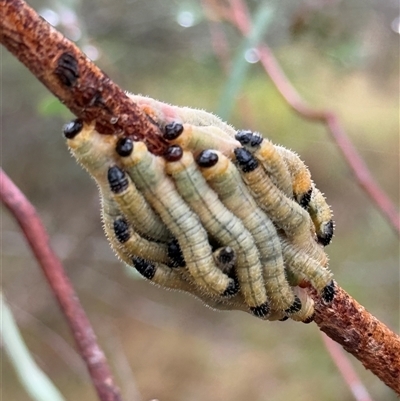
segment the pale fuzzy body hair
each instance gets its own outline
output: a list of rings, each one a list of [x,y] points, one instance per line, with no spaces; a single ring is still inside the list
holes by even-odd
[[[281,241],[283,257],[287,268],[296,279],[303,279],[311,283],[311,284],[317,291],[321,292],[332,280],[333,276],[329,269],[326,268],[311,257],[307,253],[300,249],[296,249],[287,239],[281,236]]]
[[[102,193],[103,217],[106,233],[114,249],[120,258],[132,265],[131,256],[139,256],[152,262],[157,270],[151,281],[162,286],[190,292],[201,299],[212,308],[245,310],[249,312],[248,303],[240,292],[229,300],[221,296],[221,291],[227,288],[230,279],[220,271],[220,267],[213,258],[210,265],[211,248],[207,239],[203,239],[203,246],[196,248],[199,237],[193,236],[189,241],[183,233],[178,239],[186,259],[192,257],[197,261],[205,251],[208,263],[198,265],[189,260],[189,270],[183,269],[173,270],[165,264],[169,262],[166,244],[153,242],[143,238],[142,234],[154,238],[149,232],[138,232],[142,226],[134,221],[133,216],[143,215],[158,228],[166,226],[165,218],[174,224],[182,216],[190,216],[185,211],[170,217],[171,207],[164,210],[164,217],[156,208],[156,214],[150,206],[153,214],[139,213],[131,201],[131,194],[124,194],[119,198],[110,192],[107,180],[107,169],[112,165],[122,166],[122,160],[115,152],[116,137],[96,134],[103,140],[94,146],[90,145],[83,151],[80,162],[96,180]],[[167,105],[147,97],[130,95],[133,99],[161,128],[171,122],[182,122],[184,126],[183,136],[175,141],[195,154],[206,148],[216,148],[232,159],[233,150],[240,145],[234,138],[236,131],[217,117],[204,111]],[[305,230],[298,230],[285,241],[286,260],[289,260],[288,253],[305,252],[311,261],[303,260],[303,264],[292,263],[291,271],[320,287],[326,281],[328,276],[320,271],[327,265],[326,255],[314,241],[306,241],[301,233]],[[275,185],[284,192],[283,203],[290,201],[287,179],[279,178],[279,167],[285,174],[285,167],[290,174],[296,199],[300,198],[306,191],[308,184],[312,183],[309,171],[299,157],[289,150],[271,144],[284,161],[284,165],[263,166]],[[332,215],[323,195],[317,190],[311,200],[309,210],[313,223],[308,232],[313,232],[314,226],[318,234],[325,234]],[[129,224],[130,239],[122,244],[116,238],[113,226],[115,219],[125,217]],[[265,275],[266,279],[266,288],[283,288],[282,282],[276,284]],[[274,309],[267,319],[272,320],[284,317],[282,313]],[[304,304],[302,310],[293,316],[293,320],[305,320],[300,317],[308,307]],[[90,130],[94,131],[94,125],[84,125],[82,138]],[[259,154],[258,160],[268,163],[268,158],[263,154]],[[73,142],[75,138],[68,141],[73,153],[75,153]],[[159,165],[164,168],[162,159],[156,158]],[[128,185],[129,191],[137,187],[132,183]],[[159,237],[155,236],[163,242],[167,240],[167,236]],[[292,214],[291,223],[295,227],[296,221]],[[276,224],[279,217],[270,216]],[[162,179],[163,186],[168,181],[168,177]],[[194,220],[189,218],[189,229]],[[150,171],[146,179],[152,180]],[[216,212],[212,215],[219,216],[222,212]],[[168,192],[160,189],[160,195]],[[281,245],[277,235],[274,239]],[[140,195],[145,191],[139,188]],[[289,209],[294,207],[289,203]],[[129,215],[130,219],[126,218],[125,214]],[[163,219],[161,223],[158,214]]]
[[[284,266],[279,238],[276,230],[272,222],[258,206],[242,181],[240,174],[231,161],[220,152],[213,151],[218,157],[218,161],[214,166],[200,169],[203,175],[211,187],[218,195],[224,205],[243,222],[244,226],[249,230],[254,239],[260,255],[260,261],[263,268],[263,275],[268,297],[271,303],[271,309],[278,311],[282,311],[292,306],[294,300],[294,296],[285,277]]]
[[[184,152],[182,160],[166,163],[166,171],[173,179],[180,194],[185,201],[199,217],[202,224],[210,235],[223,245],[232,247],[235,251],[236,257],[236,272],[246,303],[251,307],[257,307],[267,302],[267,299],[258,251],[251,234],[246,230],[241,221],[228,210],[218,198],[217,194],[210,188],[198,169],[190,152]]]
[[[132,236],[127,242],[122,245],[115,237],[113,226],[115,219],[124,217],[109,188],[107,177],[108,168],[117,165],[115,150],[116,139],[111,136],[101,135],[94,130],[94,125],[85,125],[80,133],[72,139],[66,141],[73,155],[77,160],[90,174],[95,179],[100,191],[102,204],[102,215],[104,227],[107,236],[115,252],[119,253],[122,248],[132,256],[136,255],[146,258],[152,258],[153,260],[166,263],[168,261],[167,250],[165,245],[146,240],[134,232],[132,232]],[[133,219],[137,218],[138,214],[133,214]]]
[[[136,142],[131,156],[121,158],[122,163],[135,184],[159,215],[164,223],[179,243],[188,269],[196,282],[200,287],[212,294],[221,295],[233,284],[233,280],[221,272],[215,265],[212,255],[211,247],[208,242],[208,237],[197,216],[193,213],[180,196],[170,178],[165,175],[163,159],[156,157],[149,152],[143,142]]]

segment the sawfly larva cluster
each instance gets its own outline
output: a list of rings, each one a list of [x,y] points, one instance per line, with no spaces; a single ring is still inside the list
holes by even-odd
[[[312,181],[310,171],[296,154],[250,131],[236,131],[217,117],[204,111],[173,106],[146,97],[129,95],[159,128],[170,145],[164,156],[156,156],[149,152],[145,144],[123,136],[101,135],[95,131],[94,125],[75,120],[64,127],[64,134],[72,154],[97,182],[102,200],[102,214],[105,232],[115,253],[124,262],[134,267],[143,277],[160,286],[185,291],[195,296],[213,309],[246,311],[264,320],[285,320],[289,318],[307,323],[313,320],[314,303],[302,286],[307,282],[316,289],[327,304],[333,300],[335,287],[323,247],[330,243],[334,227],[331,210],[322,194]]]

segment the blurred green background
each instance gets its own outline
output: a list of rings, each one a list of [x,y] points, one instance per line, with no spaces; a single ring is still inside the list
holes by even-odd
[[[144,400],[156,398],[162,401],[267,401],[319,401],[354,400],[324,347],[317,326],[291,322],[266,323],[242,312],[213,312],[190,296],[157,288],[138,278],[114,257],[102,232],[97,191],[94,183],[69,155],[60,129],[72,117],[24,67],[2,48],[2,131],[1,148],[3,168],[37,208],[51,237],[52,245],[62,260],[112,366],[125,400],[133,399],[137,393]],[[283,69],[304,98],[316,107],[326,107],[338,113],[348,134],[376,179],[395,204],[399,204],[399,10],[396,0],[376,1],[303,0],[294,2],[269,2],[276,5],[271,24],[263,38],[272,48]],[[201,108],[216,112],[227,81],[226,76],[213,50],[210,28],[217,29],[216,23],[206,18],[200,1],[125,0],[104,1],[35,1],[31,5],[77,43],[123,88],[174,104]],[[289,110],[252,54],[246,53],[251,65],[236,100],[229,122],[237,127],[259,130],[273,141],[297,151],[308,165],[318,186],[326,195],[335,215],[336,235],[328,250],[331,267],[339,284],[379,319],[395,331],[399,331],[399,241],[395,233],[358,185],[324,127],[304,120]],[[9,213],[2,207],[2,281],[3,289],[26,342],[37,362],[69,400],[97,400],[82,362],[76,353],[71,335],[37,264]],[[6,357],[2,359],[2,395],[4,400],[22,401],[28,399]],[[375,400],[396,400],[395,394],[352,357],[348,356]],[[243,39],[231,25],[219,25],[229,45],[229,58],[234,59]],[[259,2],[247,0],[247,4],[253,12]]]

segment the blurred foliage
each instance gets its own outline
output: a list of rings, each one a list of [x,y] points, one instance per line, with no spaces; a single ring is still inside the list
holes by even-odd
[[[353,399],[323,346],[316,326],[289,322],[267,324],[241,312],[219,313],[207,309],[192,297],[159,289],[141,280],[128,280],[125,270],[112,254],[102,233],[96,187],[84,171],[70,158],[61,134],[61,127],[71,116],[20,63],[2,50],[2,166],[37,207],[51,236],[53,246],[62,259],[113,367],[127,401],[139,392],[145,400],[158,397],[161,401],[200,400],[258,401],[305,400],[332,401]],[[303,0],[295,2],[280,2],[272,23],[264,37],[294,85],[312,105],[333,109],[339,114],[347,131],[375,177],[394,202],[399,205],[399,106],[398,83],[399,61],[398,34],[393,28],[393,21],[399,14],[396,0],[378,1]],[[204,16],[200,1],[129,0],[52,2],[32,0],[30,5],[55,19],[58,28],[75,39],[118,84],[130,91],[144,94],[175,104],[216,110],[227,79],[213,51],[208,21]],[[230,122],[238,127],[259,130],[276,142],[296,150],[310,167],[317,185],[325,192],[335,214],[337,229],[333,243],[328,249],[332,268],[339,283],[372,313],[396,331],[399,327],[399,245],[397,237],[360,188],[322,126],[305,121],[291,112],[276,92],[260,65],[256,62],[243,85]],[[2,212],[2,285],[25,340],[39,365],[51,378],[67,399],[97,400],[82,363],[75,352],[69,331],[49,290],[16,225],[6,212]],[[27,400],[8,361],[3,358],[2,398],[17,401]],[[395,400],[395,395],[357,361],[352,361],[375,400]],[[243,39],[232,27],[224,23],[223,27],[232,58]],[[260,2],[248,0],[249,7],[253,12]]]

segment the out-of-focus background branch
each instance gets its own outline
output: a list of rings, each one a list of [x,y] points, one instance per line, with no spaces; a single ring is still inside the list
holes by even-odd
[[[122,390],[131,384],[131,369],[122,369],[119,355],[126,356],[144,400],[162,394],[163,400],[198,399],[261,399],[277,400],[290,399],[325,400],[352,399],[319,340],[317,328],[288,322],[268,324],[241,313],[214,313],[186,295],[162,291],[140,280],[126,280],[133,273],[123,269],[113,256],[102,234],[96,188],[83,171],[69,159],[62,137],[53,134],[71,116],[19,63],[2,50],[3,118],[3,167],[37,207],[51,234],[53,245],[62,256],[86,309],[122,383]],[[393,201],[398,204],[399,183],[398,126],[398,40],[399,22],[394,5],[357,0],[350,6],[339,1],[299,2],[279,7],[274,23],[265,36],[292,82],[310,103],[337,110],[349,134],[374,176]],[[73,39],[122,87],[173,103],[215,110],[226,80],[213,51],[208,26],[199,2],[117,1],[111,3],[87,2],[30,2],[33,6]],[[236,126],[257,129],[276,142],[298,151],[307,162],[319,187],[323,189],[334,209],[338,233],[328,249],[335,275],[340,284],[376,316],[394,330],[398,329],[398,241],[389,226],[359,188],[323,128],[304,121],[290,111],[267,80],[261,66],[254,65],[244,84],[231,120]],[[81,369],[71,369],[58,346],[44,340],[39,327],[17,310],[22,310],[36,317],[51,330],[64,336],[67,331],[40,275],[16,227],[7,215],[3,213],[3,279],[5,291],[28,345],[67,399],[90,399],[91,384],[81,380]],[[395,400],[394,394],[356,362],[355,366],[374,399]],[[11,369],[5,365],[4,399],[23,400],[26,396],[17,386]],[[228,25],[221,25],[231,49],[243,42],[241,36]],[[257,60],[256,52],[246,51],[244,57],[251,63]],[[120,338],[121,352],[115,352],[115,336]],[[251,10],[257,2],[248,1]]]

